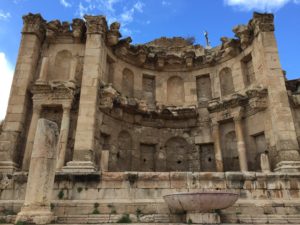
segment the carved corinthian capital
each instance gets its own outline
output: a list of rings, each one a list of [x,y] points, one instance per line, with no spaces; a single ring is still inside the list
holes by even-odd
[[[274,25],[274,16],[273,14],[261,13],[254,12],[253,17],[254,18],[250,21],[250,25],[254,30],[255,35],[256,35],[260,32],[271,32],[275,30]]]
[[[23,19],[23,26],[22,33],[25,34],[35,34],[41,39],[43,39],[45,34],[45,26],[46,22],[42,17],[40,14],[33,14],[29,13],[29,14],[22,17]]]
[[[86,21],[87,33],[90,34],[104,34],[106,33],[108,29],[106,20],[104,16],[97,16],[85,15],[84,17]]]
[[[73,36],[75,39],[79,39],[79,41],[82,37],[85,31],[85,27],[84,22],[82,19],[73,19],[72,25],[70,26],[72,26],[72,30]]]

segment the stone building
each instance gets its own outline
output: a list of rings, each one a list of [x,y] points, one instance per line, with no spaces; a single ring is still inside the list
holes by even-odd
[[[18,58],[6,116],[0,132],[0,170],[1,174],[0,190],[0,215],[9,223],[14,222],[14,216],[8,216],[7,212],[19,212],[25,198],[26,185],[30,178],[29,170],[36,162],[36,155],[32,154],[35,141],[38,120],[42,118],[56,122],[59,132],[54,171],[41,171],[46,177],[50,172],[55,172],[55,182],[48,191],[51,195],[51,207],[56,223],[101,223],[116,222],[127,213],[133,222],[144,223],[183,223],[182,215],[172,214],[162,199],[165,194],[183,191],[193,192],[204,189],[233,189],[241,195],[235,206],[220,211],[221,222],[225,224],[241,223],[256,224],[300,224],[300,159],[299,152],[300,130],[300,80],[287,81],[281,67],[274,32],[273,15],[255,13],[247,25],[239,25],[233,28],[234,38],[221,37],[222,45],[213,48],[196,45],[181,37],[167,38],[163,37],[142,45],[131,45],[131,37],[123,38],[119,30],[121,24],[114,22],[109,27],[104,16],[85,16],[85,20],[75,19],[70,23],[57,20],[47,22],[38,14],[29,14],[23,17],[24,24]]]

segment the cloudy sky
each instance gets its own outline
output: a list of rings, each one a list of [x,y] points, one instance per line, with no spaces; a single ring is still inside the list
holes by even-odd
[[[147,42],[155,38],[162,36],[179,36],[188,37],[192,36],[196,37],[196,43],[204,45],[205,41],[203,35],[203,31],[208,30],[212,45],[219,45],[221,36],[233,37],[232,28],[238,24],[245,24],[252,16],[253,11],[268,12],[273,12],[275,16],[276,33],[282,66],[287,72],[288,79],[300,78],[300,59],[299,55],[300,51],[300,0],[47,0],[0,0],[0,119],[4,118],[6,110],[10,87],[19,47],[20,39],[20,33],[22,26],[22,21],[21,17],[29,12],[36,13],[41,13],[44,18],[49,21],[55,19],[59,19],[63,21],[70,21],[75,17],[79,18],[86,14],[101,14],[106,16],[109,23],[116,21],[121,22],[122,27],[121,29],[123,36],[131,36],[134,43],[140,43]]]

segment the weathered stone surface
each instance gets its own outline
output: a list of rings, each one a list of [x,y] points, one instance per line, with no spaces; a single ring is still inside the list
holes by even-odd
[[[28,218],[40,215],[37,222],[44,223],[53,215],[48,208],[51,200],[53,213],[58,216],[58,223],[114,223],[123,217],[138,223],[188,223],[186,215],[172,214],[163,200],[163,196],[179,192],[193,193],[205,190],[232,190],[240,195],[239,200],[232,206],[219,212],[221,222],[229,223],[297,223],[299,211],[300,185],[299,181],[300,163],[299,151],[300,135],[300,80],[286,81],[280,64],[274,32],[273,14],[255,13],[248,24],[236,26],[233,30],[235,37],[222,37],[220,46],[210,47],[207,33],[207,46],[194,45],[193,38],[160,38],[145,44],[133,45],[130,37],[121,39],[120,24],[115,22],[108,26],[104,16],[85,16],[85,20],[75,18],[72,22],[62,22],[58,20],[47,22],[38,14],[29,14],[23,18],[24,24],[20,49],[6,117],[0,129],[0,210],[19,212],[25,198],[25,204],[19,216],[27,214]],[[41,117],[56,123],[60,131],[57,146],[52,150],[57,153],[57,158],[50,154],[42,160],[36,160],[34,137],[39,136],[39,142],[47,137],[40,132],[36,132],[37,122]],[[191,215],[192,223],[199,222],[208,215]],[[55,186],[47,185],[50,179],[56,171]],[[7,222],[13,222],[13,217],[5,217]],[[51,167],[53,160],[57,161],[55,168]],[[40,173],[40,179],[31,180]],[[34,204],[43,201],[45,206]],[[51,199],[47,194],[53,189]],[[21,172],[13,174],[18,168]],[[27,189],[26,184],[29,169]]]
[[[57,153],[56,147],[58,138],[58,128],[56,124],[50,121],[43,119],[39,119],[37,126],[37,129],[34,141],[29,172],[24,204],[20,212],[17,216],[17,221],[32,222],[38,224],[48,224],[54,219],[54,215],[50,210],[50,203],[51,199],[56,167]]]

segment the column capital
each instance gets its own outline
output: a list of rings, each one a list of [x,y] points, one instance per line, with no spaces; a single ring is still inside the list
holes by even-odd
[[[42,104],[38,103],[33,103],[33,113],[40,113],[40,112],[42,108]]]
[[[254,30],[254,34],[257,35],[261,32],[272,32],[275,30],[274,25],[274,15],[272,14],[264,13],[260,13],[254,12],[253,17],[253,18],[250,22],[250,27],[251,25]]]
[[[29,14],[22,17],[23,19],[23,25],[22,34],[34,34],[38,36],[41,40],[44,38],[45,34],[45,26],[46,22],[42,17],[40,14],[33,14],[29,13]]]
[[[104,16],[99,16],[85,15],[84,17],[86,21],[87,33],[88,34],[104,34],[106,33],[108,29],[107,22]]]
[[[63,112],[64,113],[69,112],[72,106],[72,102],[67,102],[69,103],[64,103],[62,104]]]

